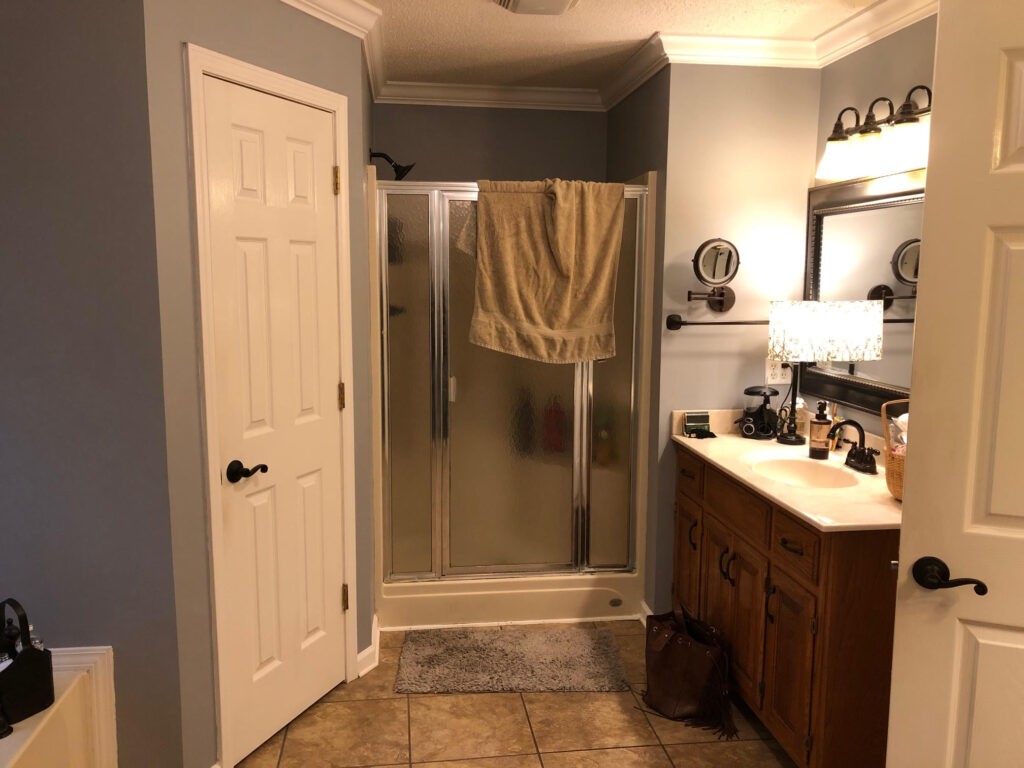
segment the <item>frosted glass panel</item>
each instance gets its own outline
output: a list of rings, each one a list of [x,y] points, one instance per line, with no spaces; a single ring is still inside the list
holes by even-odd
[[[387,261],[386,265],[387,309],[388,422],[389,434],[391,537],[392,574],[399,575],[432,571],[432,489],[431,456],[432,433],[431,356],[431,268],[429,255],[428,194],[390,194],[387,198]]]
[[[592,462],[591,467],[589,565],[598,567],[625,566],[629,564],[632,441],[631,420],[637,216],[637,199],[626,199],[625,212],[615,303],[616,356],[610,359],[594,362],[592,383],[593,405],[591,425]]]
[[[545,364],[474,346],[467,341],[473,306],[475,271],[475,245],[467,234],[475,231],[475,201],[452,201],[449,205],[449,375],[455,378],[454,401],[450,403],[449,560],[453,570],[482,567],[492,571],[527,566],[570,568],[573,558],[572,454],[574,366]]]

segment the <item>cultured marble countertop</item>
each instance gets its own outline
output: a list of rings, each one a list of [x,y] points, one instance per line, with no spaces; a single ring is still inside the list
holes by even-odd
[[[808,458],[808,446],[785,446],[774,441],[749,440],[734,434],[721,434],[716,438],[699,440],[676,435],[673,440],[781,507],[791,512],[817,529],[828,532],[863,530],[899,529],[901,524],[901,504],[890,495],[885,481],[882,457],[877,457],[879,475],[867,475],[845,467],[846,449],[831,452],[828,464],[839,467],[856,481],[855,485],[839,488],[821,488],[803,487],[765,477],[754,470],[753,465],[758,461],[774,459],[794,459],[818,463]]]

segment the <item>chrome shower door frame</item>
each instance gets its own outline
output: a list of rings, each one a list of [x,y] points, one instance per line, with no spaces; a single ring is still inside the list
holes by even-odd
[[[415,581],[444,578],[498,578],[510,575],[584,573],[631,571],[635,569],[637,501],[636,497],[637,409],[638,319],[644,263],[640,256],[645,237],[646,186],[626,185],[625,198],[637,200],[630,395],[630,455],[629,459],[628,562],[621,565],[589,566],[590,510],[590,483],[594,362],[574,364],[572,495],[572,559],[567,563],[490,566],[452,566],[450,550],[451,410],[449,328],[450,285],[449,274],[449,206],[452,201],[477,201],[477,183],[380,182],[378,186],[378,260],[380,293],[383,438],[384,569],[385,581]],[[389,351],[388,280],[388,196],[398,194],[428,196],[429,248],[431,284],[430,296],[432,381],[431,386],[431,498],[431,572],[393,574],[392,568],[391,463],[391,421],[389,411],[390,378],[388,368]]]

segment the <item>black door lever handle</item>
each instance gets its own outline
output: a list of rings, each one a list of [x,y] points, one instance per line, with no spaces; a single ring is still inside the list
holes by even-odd
[[[250,469],[245,467],[242,462],[236,459],[231,461],[227,466],[225,472],[226,479],[233,484],[244,478],[248,478],[257,473],[266,473],[269,467],[265,464],[258,464]]]
[[[980,596],[986,595],[988,591],[987,585],[978,579],[966,578],[950,579],[950,571],[948,567],[941,559],[931,556],[926,556],[917,560],[912,567],[912,576],[919,585],[929,590],[945,589],[968,585],[974,585],[974,592]]]

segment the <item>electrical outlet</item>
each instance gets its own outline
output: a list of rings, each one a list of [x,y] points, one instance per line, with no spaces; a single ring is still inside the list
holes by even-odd
[[[769,359],[765,360],[765,385],[771,386],[776,385],[788,385],[791,380],[791,368],[788,366],[784,367],[782,362]]]

